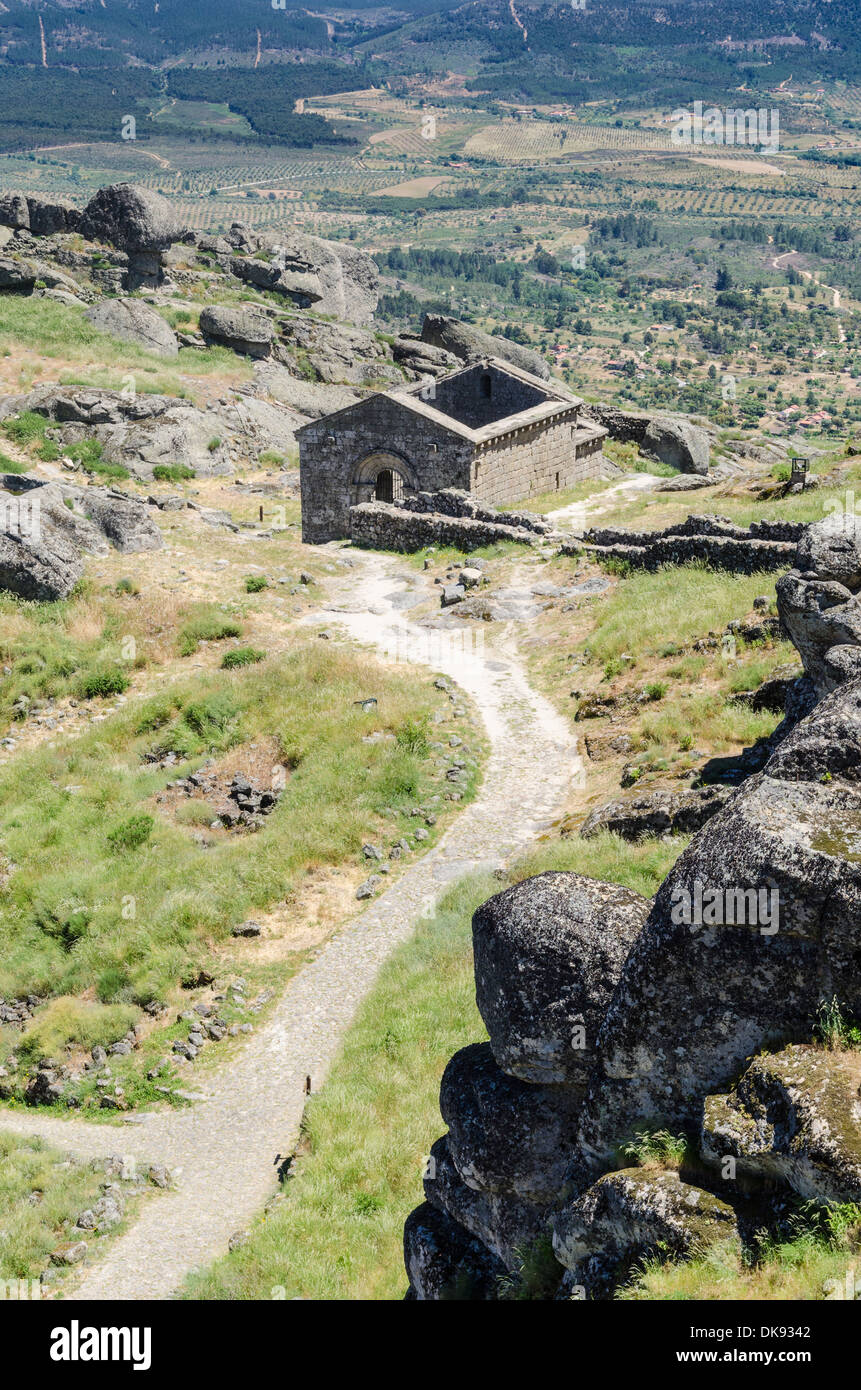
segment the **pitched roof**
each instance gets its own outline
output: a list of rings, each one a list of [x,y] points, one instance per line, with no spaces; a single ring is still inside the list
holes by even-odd
[[[534,406],[501,418],[477,429],[469,427],[424,399],[422,393],[428,389],[428,381],[420,381],[408,387],[398,387],[372,395],[301,427],[296,432],[297,436],[310,428],[336,420],[348,411],[354,411],[375,397],[384,396],[414,413],[432,421],[440,427],[476,445],[482,444],[522,428],[537,425],[581,405],[583,400],[567,391],[565,387],[542,379],[502,359],[489,357],[468,363],[437,380],[446,381],[479,366],[488,366],[541,392],[545,399]]]

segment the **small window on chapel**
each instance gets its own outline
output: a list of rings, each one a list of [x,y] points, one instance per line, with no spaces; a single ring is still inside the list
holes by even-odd
[[[481,375],[480,382],[480,390],[482,397],[489,399],[492,393],[492,379],[490,373],[486,372]]]

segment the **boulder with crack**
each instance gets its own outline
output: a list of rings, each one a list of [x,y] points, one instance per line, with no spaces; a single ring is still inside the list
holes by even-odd
[[[617,1287],[627,1281],[638,1263],[647,1257],[682,1258],[706,1252],[713,1245],[729,1242],[741,1249],[736,1214],[732,1207],[706,1190],[684,1182],[676,1171],[661,1171],[646,1167],[609,1172],[553,1218],[553,1242],[555,1254],[568,1271],[563,1289],[581,1288],[589,1298],[611,1297]]]
[[[404,1259],[410,1286],[409,1297],[421,1301],[446,1301],[455,1300],[482,1301],[497,1298],[500,1279],[506,1275],[506,1266],[478,1239],[472,1235],[440,1209],[426,1203],[408,1216],[404,1229]]]
[[[861,1202],[861,1102],[859,1098],[861,1059],[856,1051],[835,1052],[799,1045],[754,1058],[730,1093],[708,1096],[703,1109],[701,1148],[703,1158],[720,1170],[728,1157],[734,1158],[737,1175],[771,1184],[782,1183],[806,1200],[821,1203]]]
[[[469,1184],[462,1178],[451,1155],[448,1137],[443,1136],[434,1144],[428,1157],[424,1179],[424,1191],[427,1202],[444,1213],[500,1259],[508,1270],[518,1269],[523,1253],[549,1234],[550,1204],[532,1201],[507,1192],[483,1190]]]
[[[567,1161],[575,1133],[580,1100],[579,1089],[568,1086],[546,1086],[519,1080],[502,1071],[495,1061],[489,1044],[473,1044],[459,1051],[448,1063],[440,1087],[440,1111],[449,1128],[448,1148],[458,1173],[466,1184],[483,1192],[508,1194],[533,1203],[549,1203],[561,1193]]]
[[[799,652],[807,675],[820,696],[831,692],[844,682],[861,677],[861,517],[841,512],[806,528],[799,541],[793,569],[779,580],[777,586],[778,607],[783,627]]]
[[[275,329],[270,318],[258,309],[214,305],[201,310],[199,321],[200,331],[206,343],[227,347],[237,353],[255,358],[267,357],[270,353],[275,336]]]
[[[695,833],[722,808],[733,794],[733,789],[723,786],[708,786],[677,792],[661,789],[640,796],[616,799],[599,806],[589,814],[580,831],[581,838],[590,839],[605,830],[630,841],[635,841],[652,836]]]
[[[672,1127],[698,1128],[704,1097],[729,1085],[753,1053],[776,1042],[811,1038],[823,992],[836,993],[852,1016],[861,1013],[861,857],[856,850],[861,841],[861,682],[828,696],[782,743],[761,774],[750,779],[692,841],[660,889],[653,908],[623,968],[597,1040],[597,1059],[585,1105],[570,1179],[580,1190],[607,1165],[620,1138],[657,1118]]]
[[[175,335],[165,319],[152,307],[139,299],[122,298],[102,300],[87,311],[87,318],[97,329],[123,341],[130,342],[162,357],[175,357],[178,353],[178,343]]]

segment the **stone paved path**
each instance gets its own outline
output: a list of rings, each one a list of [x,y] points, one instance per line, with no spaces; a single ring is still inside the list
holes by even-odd
[[[419,916],[430,910],[447,884],[480,867],[498,867],[525,848],[564,807],[572,786],[582,783],[582,765],[565,723],[544,698],[531,689],[514,651],[505,644],[473,648],[470,624],[465,649],[459,634],[425,629],[408,618],[420,579],[403,575],[389,557],[356,554],[340,601],[326,611],[326,625],[341,625],[355,640],[371,642],[386,653],[447,673],[477,702],[492,746],[480,792],[434,848],[342,928],[290,983],[270,1019],[253,1035],[237,1060],[207,1083],[202,1098],[187,1111],[148,1114],[121,1129],[23,1112],[0,1113],[0,1127],[26,1135],[37,1133],[66,1150],[88,1156],[115,1154],[166,1163],[176,1176],[175,1190],[151,1197],[132,1228],[120,1237],[98,1265],[84,1272],[72,1297],[129,1300],[171,1298],[191,1269],[205,1266],[226,1249],[230,1235],[248,1224],[276,1189],[278,1166],[296,1145],[303,1108],[305,1076],[318,1091],[359,1005],[387,956],[410,935]]]

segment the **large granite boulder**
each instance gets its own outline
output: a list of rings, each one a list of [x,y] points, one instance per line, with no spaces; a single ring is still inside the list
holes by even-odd
[[[673,417],[659,416],[649,420],[641,448],[643,452],[670,466],[677,468],[680,472],[704,476],[708,474],[710,454],[709,437],[703,429],[694,425],[690,421]]]
[[[477,1004],[490,1036],[490,1045],[499,1067],[527,1082],[584,1085],[593,1061],[598,1030],[624,961],[647,915],[649,903],[633,891],[571,873],[547,872],[517,884],[487,901],[472,917]]]
[[[175,357],[178,353],[178,343],[175,335],[165,319],[152,307],[139,299],[124,298],[102,300],[89,309],[86,316],[94,327],[117,338],[134,344],[163,357]]]
[[[664,414],[653,416],[640,412],[628,411],[606,403],[589,404],[583,407],[583,415],[604,426],[612,439],[635,444],[645,453],[686,473],[703,476],[708,474],[710,454],[710,439],[707,431],[683,416]]]
[[[806,528],[799,541],[793,568],[777,584],[778,607],[783,627],[800,653],[806,673],[821,696],[861,674],[861,519],[852,512],[840,512]]]
[[[42,536],[19,534],[17,530],[0,529],[0,589],[29,600],[50,601],[66,598],[82,576],[84,567],[80,552],[58,533]]]
[[[11,257],[0,257],[0,292],[9,292],[28,295],[33,292],[37,277],[37,272],[35,267],[27,261],[18,260]]]
[[[747,781],[723,810],[707,824],[677,862],[655,899],[654,907],[623,968],[597,1040],[597,1060],[584,1110],[570,1178],[579,1191],[608,1164],[619,1140],[653,1121],[698,1130],[705,1096],[729,1086],[750,1056],[772,1043],[811,1038],[824,989],[838,996],[851,1016],[861,1014],[861,855],[861,787],[858,774],[861,727],[861,683],[855,682],[827,697],[782,743],[761,774]]]
[[[27,201],[29,216],[29,229],[33,235],[52,235],[75,231],[80,221],[81,215],[80,210],[66,199],[55,199],[47,200],[37,196],[27,195]]]
[[[14,230],[30,231],[30,214],[27,197],[13,192],[0,196],[0,225],[10,227]]]
[[[835,580],[807,576],[794,569],[777,580],[778,609],[783,626],[801,656],[805,672],[820,695],[828,694],[845,680],[845,659],[837,658],[837,665],[828,656],[834,648],[853,648],[861,651],[861,603],[853,592]]]
[[[412,1298],[421,1301],[483,1301],[496,1299],[500,1281],[506,1274],[506,1266],[477,1239],[441,1210],[427,1203],[410,1213],[404,1227],[404,1260]]]
[[[659,789],[644,795],[615,799],[598,807],[589,814],[580,831],[580,836],[589,840],[605,830],[629,841],[670,834],[694,834],[723,807],[733,794],[734,789],[723,786],[708,786],[676,792],[666,789]]]
[[[199,322],[200,331],[206,343],[225,346],[238,353],[257,358],[263,358],[270,354],[275,334],[275,329],[270,319],[261,311],[249,308],[238,308],[223,306],[208,306],[201,311]]]
[[[635,1265],[647,1257],[678,1258],[706,1252],[710,1246],[728,1241],[740,1246],[735,1210],[706,1190],[684,1183],[676,1172],[644,1168],[609,1172],[554,1218],[554,1253],[569,1272],[564,1288],[580,1287],[588,1298],[608,1297],[633,1274]]]
[[[855,1051],[826,1051],[809,1046],[790,1046],[779,1052],[755,1057],[730,1093],[709,1096],[705,1101],[700,1149],[705,1160],[722,1169],[728,1156],[734,1159],[737,1176],[786,1186],[806,1200],[817,1202],[861,1202],[861,1105],[859,1099],[861,1060]]]
[[[162,252],[183,237],[187,230],[178,217],[169,201],[161,195],[141,185],[122,183],[101,188],[87,204],[80,217],[79,230],[89,240],[107,242],[130,255]]]
[[[530,1201],[510,1193],[481,1190],[464,1182],[452,1158],[447,1137],[442,1137],[434,1145],[429,1156],[424,1181],[424,1191],[427,1202],[444,1212],[497,1256],[510,1271],[518,1268],[524,1252],[549,1232],[549,1205]]]
[[[421,341],[439,349],[443,349],[461,362],[471,362],[490,357],[495,357],[510,362],[521,369],[548,381],[550,375],[549,367],[540,354],[506,338],[488,334],[473,326],[443,315],[426,314],[422,324]]]
[[[549,1202],[561,1192],[569,1152],[574,1139],[580,1106],[580,1091],[571,1087],[538,1085],[518,1080],[499,1069],[488,1044],[473,1044],[457,1052],[447,1065],[441,1084],[440,1111],[449,1128],[448,1148],[459,1174],[468,1185],[484,1192],[508,1193],[536,1203]]]
[[[300,308],[314,307],[318,312],[348,323],[363,325],[372,318],[379,298],[379,272],[375,261],[365,253],[347,243],[335,242],[297,232],[243,235],[239,245],[245,250],[253,250],[255,254],[232,257],[229,270],[241,280],[283,295]],[[232,230],[231,240],[238,244]]]
[[[840,511],[806,528],[799,540],[795,566],[802,574],[836,582],[855,594],[861,589],[861,519],[853,512]]]

